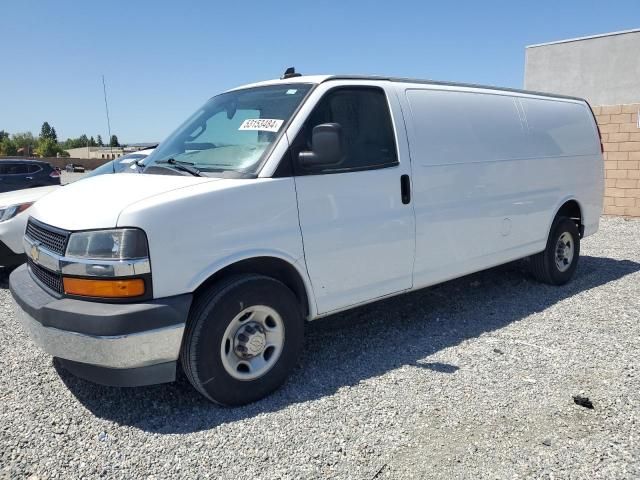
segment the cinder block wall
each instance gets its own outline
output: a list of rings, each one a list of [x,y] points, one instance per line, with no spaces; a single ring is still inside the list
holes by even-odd
[[[640,128],[638,128],[638,112],[640,108],[640,103],[622,105],[600,106],[593,107],[603,140],[605,165],[605,181],[604,214],[620,215],[640,217]]]

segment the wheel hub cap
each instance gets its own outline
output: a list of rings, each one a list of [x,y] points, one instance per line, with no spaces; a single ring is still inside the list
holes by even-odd
[[[283,350],[285,337],[284,321],[278,312],[266,305],[254,305],[243,309],[230,321],[223,335],[220,347],[220,354],[223,366],[228,374],[236,379],[244,381],[253,380],[267,373],[277,362]]]
[[[574,241],[572,235],[565,231],[558,239],[556,247],[555,263],[560,272],[564,272],[568,270],[572,264],[574,253]]]
[[[266,337],[264,329],[261,325],[255,322],[251,322],[242,326],[236,333],[234,341],[234,349],[237,355],[243,358],[248,359],[260,355],[264,351],[266,344]]]

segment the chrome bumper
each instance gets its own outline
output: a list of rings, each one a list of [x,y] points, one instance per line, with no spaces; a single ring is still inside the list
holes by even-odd
[[[178,359],[185,324],[174,325],[147,331],[115,336],[104,336],[90,335],[43,326],[14,302],[14,307],[17,317],[25,330],[31,337],[46,353],[58,358],[105,367],[118,369],[144,367],[161,363],[174,361]]]

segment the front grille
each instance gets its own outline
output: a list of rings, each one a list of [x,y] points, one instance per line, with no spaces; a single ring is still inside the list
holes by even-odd
[[[27,261],[29,269],[36,278],[46,286],[50,289],[58,293],[63,294],[63,287],[62,278],[60,274],[50,271],[36,264],[28,257]]]
[[[30,239],[38,242],[45,248],[50,251],[60,255],[64,255],[69,234],[63,231],[56,231],[41,224],[35,223],[30,218],[27,224],[25,235]]]

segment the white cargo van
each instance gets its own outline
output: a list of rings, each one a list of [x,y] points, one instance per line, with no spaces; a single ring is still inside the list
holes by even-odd
[[[98,176],[58,190],[33,206],[24,241],[29,263],[12,273],[9,284],[23,325],[35,341],[76,375],[104,384],[130,386],[173,381],[179,363],[194,387],[209,399],[229,406],[247,403],[267,395],[285,380],[303,344],[303,322],[529,256],[534,275],[543,282],[559,285],[569,281],[577,266],[581,238],[597,232],[603,193],[603,160],[597,127],[589,105],[582,99],[490,87],[377,77],[303,76],[289,73],[281,79],[241,87],[213,97],[170,136],[147,160],[144,174]]]

